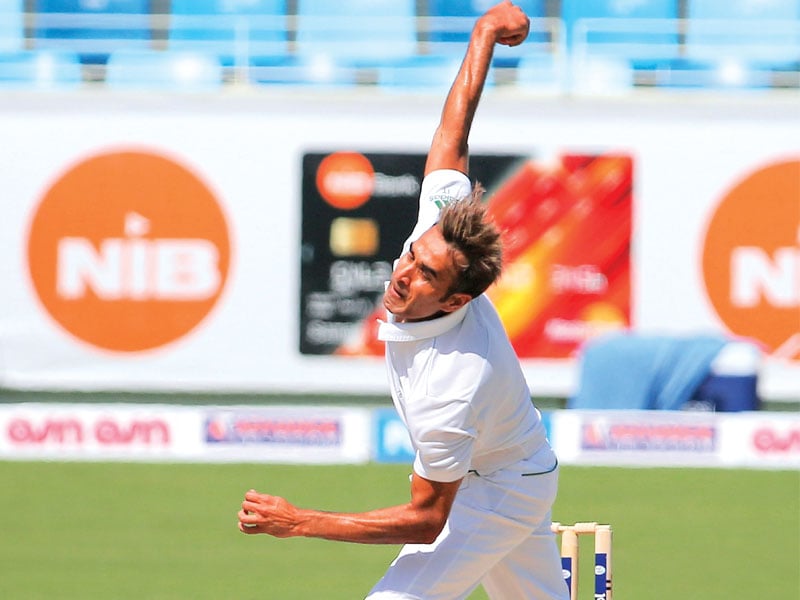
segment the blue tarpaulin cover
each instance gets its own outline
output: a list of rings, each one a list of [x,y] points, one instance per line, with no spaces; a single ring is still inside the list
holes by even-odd
[[[720,336],[692,336],[680,337],[616,333],[602,336],[588,342],[582,350],[580,360],[580,384],[576,394],[567,400],[567,408],[596,409],[625,409],[680,410],[691,398],[699,386],[709,375],[712,361],[730,340]]]

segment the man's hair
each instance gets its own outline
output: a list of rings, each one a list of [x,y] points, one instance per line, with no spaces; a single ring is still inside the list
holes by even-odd
[[[475,186],[471,196],[445,206],[441,212],[438,226],[444,239],[452,249],[460,252],[467,263],[461,264],[453,258],[458,270],[456,280],[448,291],[448,296],[454,293],[466,293],[475,298],[484,292],[499,276],[502,270],[502,246],[500,232],[497,227],[487,216],[486,206],[482,201],[484,189],[478,182]]]

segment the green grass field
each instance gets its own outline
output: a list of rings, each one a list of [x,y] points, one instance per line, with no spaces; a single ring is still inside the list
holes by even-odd
[[[250,487],[286,496],[298,504],[333,510],[360,510],[407,501],[408,466],[330,466],[113,464],[0,462],[0,598],[7,600],[66,599],[299,599],[351,600],[363,597],[394,555],[397,547],[365,546],[304,539],[277,540],[263,536],[243,536],[236,528],[236,514],[244,491]],[[724,599],[797,598],[800,590],[800,473],[793,471],[678,469],[621,469],[564,467],[554,518],[561,521],[596,520],[613,523],[616,600]],[[583,569],[585,597],[592,597],[589,574]],[[470,599],[487,598],[480,589]],[[590,569],[590,549],[583,564]]]

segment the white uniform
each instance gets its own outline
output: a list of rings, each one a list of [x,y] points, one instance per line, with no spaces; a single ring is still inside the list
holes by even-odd
[[[378,337],[386,342],[386,358],[392,395],[397,411],[407,426],[416,455],[413,471],[428,480],[447,482],[463,479],[444,530],[433,544],[407,544],[367,598],[371,600],[396,599],[452,600],[465,597],[481,582],[491,598],[499,600],[567,599],[555,538],[550,530],[551,507],[556,495],[558,468],[538,412],[534,407],[517,358],[494,307],[486,296],[479,296],[460,309],[441,318],[411,323],[395,323],[391,317],[380,325]],[[443,170],[431,173],[423,181],[418,222],[403,251],[437,221],[441,206],[469,195],[470,181],[459,171]]]

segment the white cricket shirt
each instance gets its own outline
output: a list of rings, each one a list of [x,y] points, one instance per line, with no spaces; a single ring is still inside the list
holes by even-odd
[[[553,466],[551,454],[539,413],[532,404],[529,391],[517,358],[495,309],[487,297],[483,294],[455,312],[436,319],[410,323],[395,323],[391,315],[379,325],[378,338],[386,342],[386,361],[393,400],[399,414],[407,426],[416,455],[414,469],[417,474],[429,480],[446,482],[461,479],[471,470],[486,474],[532,456],[540,450],[547,450],[545,470]],[[404,245],[403,251],[437,221],[441,206],[470,195],[469,179],[459,171],[441,170],[430,173],[423,181],[417,225]]]

